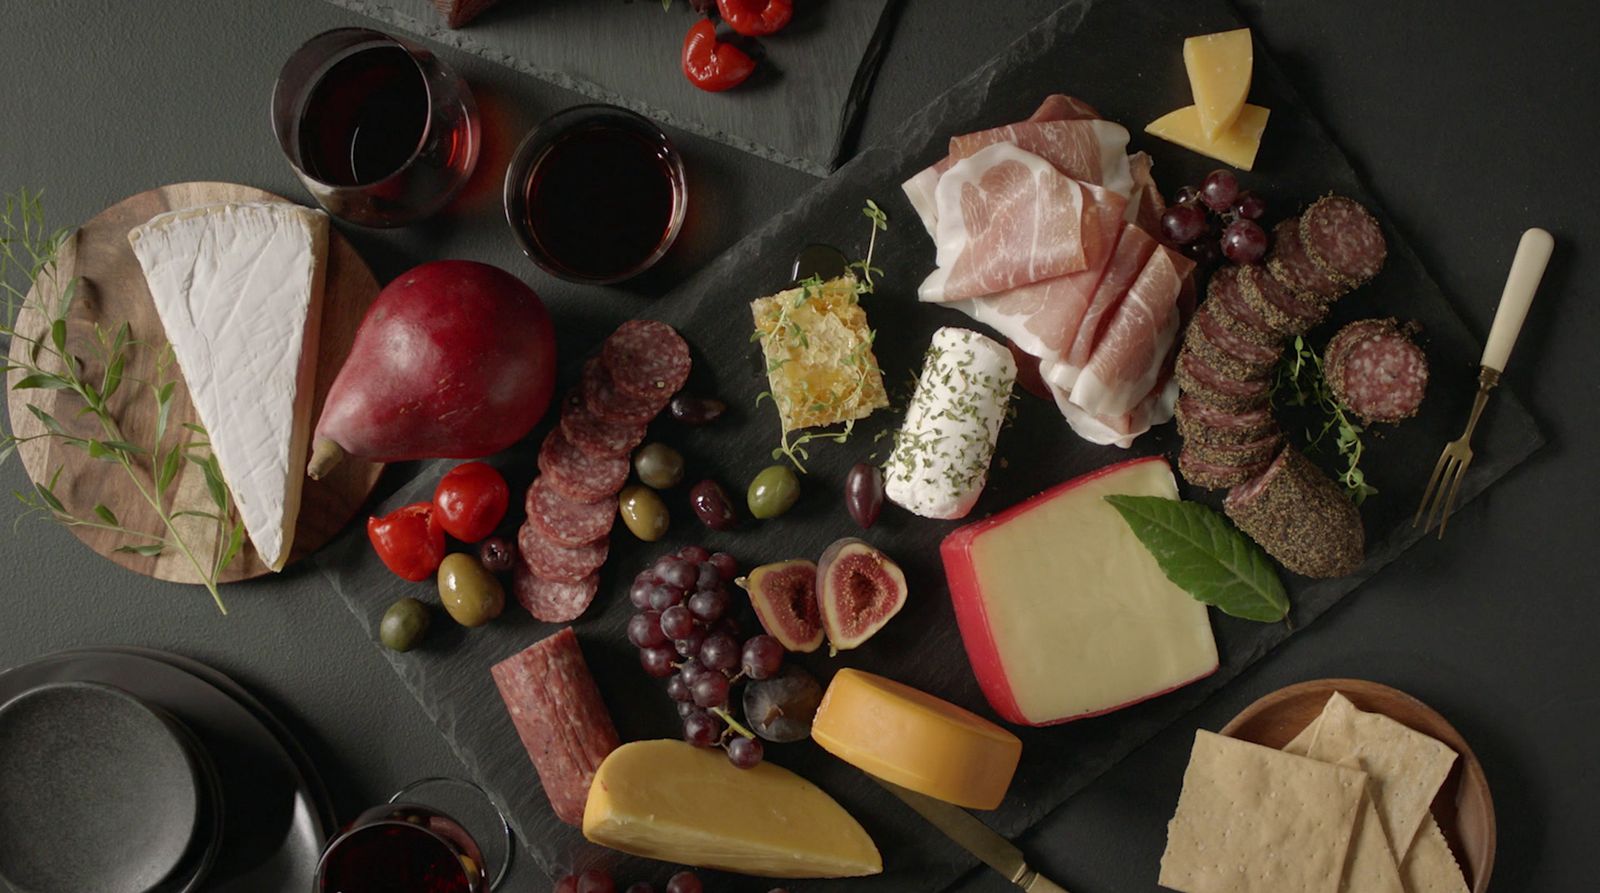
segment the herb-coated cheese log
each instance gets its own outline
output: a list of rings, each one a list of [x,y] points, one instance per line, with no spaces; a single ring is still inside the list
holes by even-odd
[[[962,518],[970,511],[984,487],[998,434],[1007,410],[1016,375],[1016,365],[1007,347],[975,331],[947,326],[935,332],[925,357],[923,368],[903,425],[895,439],[895,448],[885,468],[886,494],[891,501],[923,517],[942,519]]]

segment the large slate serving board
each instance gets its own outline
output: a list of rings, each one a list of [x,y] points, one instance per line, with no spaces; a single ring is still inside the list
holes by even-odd
[[[652,436],[671,442],[688,456],[692,478],[715,476],[737,489],[770,460],[778,431],[772,407],[754,403],[766,386],[746,322],[747,301],[782,285],[796,247],[826,240],[857,254],[866,244],[865,198],[877,200],[893,218],[874,261],[886,271],[877,294],[866,299],[887,381],[901,384],[913,375],[933,328],[966,322],[953,311],[915,304],[914,287],[931,266],[932,248],[898,189],[899,182],[942,154],[947,136],[1022,118],[1050,91],[1074,92],[1135,132],[1134,145],[1155,155],[1157,179],[1168,189],[1197,180],[1215,164],[1139,134],[1143,123],[1190,100],[1178,50],[1183,35],[1239,26],[1225,0],[1154,6],[1127,0],[1101,0],[1064,7],[974,75],[907,121],[897,144],[868,150],[651,310],[680,328],[696,350],[692,389],[715,392],[735,407],[726,421],[693,431],[659,421]],[[1364,466],[1380,491],[1363,509],[1369,533],[1368,559],[1358,575],[1328,582],[1286,577],[1294,607],[1288,624],[1258,624],[1212,614],[1223,662],[1216,675],[1175,693],[1102,718],[1049,729],[1020,729],[1024,758],[1005,804],[981,817],[1006,836],[1018,834],[1323,612],[1421,537],[1409,520],[1440,444],[1457,434],[1470,402],[1480,347],[1398,233],[1389,228],[1390,260],[1376,282],[1340,302],[1335,318],[1312,336],[1320,344],[1343,320],[1390,313],[1422,322],[1435,377],[1421,415],[1373,439]],[[575,627],[625,740],[677,734],[671,702],[640,671],[624,635],[629,577],[661,551],[695,541],[730,550],[747,563],[816,555],[835,537],[855,533],[836,496],[848,465],[887,450],[875,436],[898,420],[887,411],[859,426],[851,443],[814,448],[804,498],[789,516],[732,533],[711,535],[695,522],[674,493],[674,529],[663,544],[642,544],[618,529],[598,602]],[[394,666],[476,777],[508,811],[530,853],[551,871],[621,858],[585,845],[576,831],[554,821],[490,680],[487,666],[554,630],[514,612],[489,628],[465,634],[444,622],[421,653],[391,656]],[[956,631],[935,546],[954,523],[928,522],[891,508],[868,537],[902,562],[913,592],[907,608],[870,645],[832,660],[819,653],[802,661],[824,679],[842,665],[888,674],[987,715]],[[939,889],[974,863],[854,770],[805,743],[769,748],[770,760],[805,774],[839,799],[871,831],[885,857],[883,877],[829,883],[833,890]],[[1243,180],[1269,197],[1274,220],[1329,190],[1351,195],[1386,215],[1259,44],[1252,100],[1274,110],[1257,170]],[[1168,425],[1140,440],[1131,452],[1087,445],[1072,436],[1052,407],[1023,395],[1014,423],[1001,434],[999,458],[974,518],[990,513],[1060,481],[1133,454],[1176,453],[1176,437]],[[1461,498],[1473,499],[1543,442],[1534,422],[1512,393],[1495,396]],[[362,623],[373,631],[384,607],[400,594],[424,591],[388,576],[357,531],[323,556],[324,569]],[[606,333],[567,330],[562,365],[564,384],[574,381],[582,353]],[[499,459],[516,486],[527,482],[539,430],[529,444]],[[401,489],[391,504],[427,498],[442,462]],[[624,874],[661,879],[668,869],[634,862]]]
[[[695,17],[686,0],[677,0],[667,11],[655,0],[504,0],[459,30],[447,29],[431,0],[328,0],[380,22],[536,76],[599,101],[625,106],[658,121],[817,175],[833,172],[846,136],[864,102],[890,29],[889,0],[811,0],[796,4],[795,20],[780,33],[759,42],[757,73],[738,89],[713,95],[689,84],[679,67],[682,42]]]

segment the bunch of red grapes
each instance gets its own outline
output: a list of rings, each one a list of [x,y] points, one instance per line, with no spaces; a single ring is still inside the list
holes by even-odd
[[[685,741],[700,747],[722,746],[733,765],[748,769],[762,762],[765,750],[758,739],[729,729],[729,706],[733,685],[745,679],[762,680],[776,675],[782,667],[785,650],[775,637],[763,634],[744,638],[731,612],[732,600],[729,588],[737,573],[737,561],[726,552],[711,553],[701,546],[690,546],[663,556],[637,575],[630,589],[630,600],[638,610],[628,622],[628,639],[639,651],[641,665],[649,676],[667,680],[666,687],[683,720]]]
[[[1229,171],[1221,169],[1209,173],[1198,187],[1182,186],[1174,196],[1174,203],[1163,213],[1160,223],[1163,238],[1203,267],[1215,265],[1221,257],[1240,265],[1259,262],[1268,248],[1268,235],[1259,222],[1266,209],[1266,202],[1257,194],[1247,190],[1241,191],[1236,176]]]

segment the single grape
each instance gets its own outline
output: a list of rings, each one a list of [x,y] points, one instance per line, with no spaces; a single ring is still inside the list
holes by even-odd
[[[577,893],[616,893],[616,886],[612,877],[606,872],[600,869],[588,869],[578,876],[577,883]]]
[[[740,664],[740,646],[736,639],[724,633],[717,633],[708,636],[702,645],[699,655],[701,663],[714,670],[723,671],[731,671]]]
[[[639,881],[632,884],[626,889],[625,893],[655,893],[655,888],[650,883],[643,881]]]
[[[745,642],[742,652],[742,670],[750,679],[759,680],[770,678],[781,669],[785,651],[781,643],[774,636],[763,634],[753,637]]]
[[[685,638],[694,629],[694,618],[688,607],[678,604],[668,608],[660,614],[659,619],[660,630],[666,638],[677,640]]]
[[[1238,217],[1249,220],[1258,220],[1263,216],[1266,209],[1266,202],[1259,194],[1247,190],[1240,193],[1235,200],[1232,209]]]
[[[655,572],[664,583],[682,590],[690,589],[694,584],[697,576],[696,566],[680,557],[668,555],[658,559],[655,565]]]
[[[696,565],[702,564],[708,560],[711,553],[705,547],[698,545],[690,545],[684,547],[677,552],[677,556],[682,559]]]
[[[706,636],[705,631],[697,627],[692,629],[683,637],[674,640],[674,647],[681,656],[689,658],[698,656]]]
[[[701,879],[692,871],[681,871],[674,874],[669,880],[665,889],[666,893],[703,893],[703,885]]]
[[[729,595],[720,588],[699,591],[689,598],[687,604],[688,611],[698,620],[707,624],[714,623],[723,617],[729,605]]]
[[[650,594],[657,584],[647,570],[636,577],[630,587],[629,594],[630,602],[637,608],[644,609],[650,607]]]
[[[1224,169],[1217,169],[1208,174],[1201,186],[1200,193],[1202,202],[1213,211],[1221,212],[1229,208],[1234,202],[1239,192],[1237,179],[1233,173]]]
[[[578,885],[578,875],[568,875],[563,877],[558,881],[553,889],[553,893],[577,893]]]
[[[1199,201],[1200,197],[1200,192],[1198,188],[1191,185],[1185,185],[1178,188],[1174,196],[1174,204],[1193,204]]]
[[[679,671],[686,685],[691,685],[701,676],[711,672],[696,657],[691,657],[683,662],[679,667]]]
[[[660,615],[653,611],[646,611],[632,615],[628,625],[627,635],[630,642],[638,648],[654,647],[666,644],[669,638],[662,630],[660,624]]]
[[[700,564],[697,569],[697,576],[695,590],[704,591],[716,588],[723,582],[720,573],[714,565],[707,561]]]
[[[680,718],[685,718],[692,713],[696,712],[700,709],[695,706],[691,700],[685,701],[677,702],[677,708]]]
[[[1205,211],[1193,204],[1176,204],[1166,210],[1161,217],[1160,224],[1163,237],[1173,244],[1185,245],[1193,242],[1205,233],[1207,221]]]
[[[671,648],[663,645],[641,649],[639,653],[641,666],[650,677],[657,678],[666,678],[674,672],[674,660],[676,656]]]
[[[1221,248],[1223,254],[1231,261],[1237,264],[1251,264],[1259,261],[1266,252],[1268,239],[1262,227],[1254,221],[1241,219],[1229,224],[1222,237]]]
[[[657,584],[652,587],[649,596],[649,607],[659,612],[663,612],[669,608],[680,603],[684,594],[683,589],[665,584]]]
[[[683,674],[679,672],[671,677],[668,681],[666,688],[668,696],[674,701],[679,703],[691,701],[692,697],[690,687],[684,678]]]
[[[731,554],[724,552],[717,552],[710,556],[709,563],[716,567],[721,577],[724,582],[732,582],[738,574],[738,562]]]
[[[764,749],[759,740],[736,736],[729,741],[726,746],[728,758],[732,764],[741,769],[749,769],[754,767],[762,761],[764,754]]]
[[[720,741],[725,725],[721,719],[710,712],[696,709],[684,717],[684,740],[698,747],[713,747]]]
[[[703,708],[725,707],[728,702],[730,685],[728,679],[719,673],[709,673],[697,678],[691,687],[694,703]]]

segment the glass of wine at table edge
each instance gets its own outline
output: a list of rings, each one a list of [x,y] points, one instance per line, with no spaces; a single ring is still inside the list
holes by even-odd
[[[466,83],[430,51],[412,42],[366,28],[339,28],[313,36],[292,54],[281,69],[272,96],[271,121],[279,146],[308,190],[330,214],[348,222],[370,227],[397,227],[421,220],[441,210],[469,179],[478,161],[481,139],[476,104]]]
[[[436,777],[415,781],[395,793],[388,802],[363,811],[328,842],[318,862],[313,893],[489,893],[499,888],[509,871],[516,843],[508,821],[479,786],[458,778]],[[478,828],[445,812],[447,808],[464,817],[463,804],[475,814],[486,804],[494,817],[477,823]],[[479,844],[495,834],[504,850],[497,867],[491,865]],[[445,806],[433,805],[442,799],[450,802]]]

